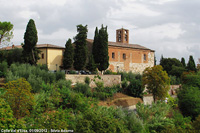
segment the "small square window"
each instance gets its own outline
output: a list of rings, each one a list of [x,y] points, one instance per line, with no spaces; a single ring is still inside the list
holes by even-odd
[[[113,60],[115,57],[115,53],[113,51],[112,56]]]
[[[126,57],[126,54],[124,52],[123,54],[123,58],[125,61]]]

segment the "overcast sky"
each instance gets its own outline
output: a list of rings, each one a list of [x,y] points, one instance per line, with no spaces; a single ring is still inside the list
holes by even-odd
[[[16,45],[20,45],[23,41],[24,33],[29,19],[34,19],[38,33],[38,44],[51,44],[64,46],[68,38],[72,38],[77,34],[76,27],[79,24],[88,25],[88,38],[93,40],[95,27],[101,27],[101,25],[108,26],[109,41],[116,41],[116,29],[124,28],[129,29],[130,43],[133,44],[139,44],[148,48],[155,50],[158,64],[161,56],[181,59],[183,56],[187,61],[190,55],[194,56],[196,63],[199,56],[200,47],[200,0],[0,0],[0,21],[10,21],[14,26],[14,36],[11,42]]]

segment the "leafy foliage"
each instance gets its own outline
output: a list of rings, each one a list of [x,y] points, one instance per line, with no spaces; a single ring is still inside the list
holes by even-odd
[[[9,22],[0,22],[0,45],[5,44],[3,43],[7,44],[5,43],[10,41],[10,39],[12,39],[13,35],[13,30],[12,32],[13,28],[13,24],[12,24]]]
[[[154,99],[154,103],[156,99],[161,99],[163,100],[167,95],[169,89],[170,79],[168,76],[168,74],[164,71],[163,70],[162,66],[158,65],[159,66],[155,66],[151,68],[149,68],[149,67],[144,70],[142,79],[143,85],[143,86],[147,85],[146,86],[149,92],[153,94]]]
[[[5,76],[7,72],[8,66],[7,62],[3,61],[5,62],[0,63],[0,77],[5,77]]]
[[[72,67],[73,63],[74,54],[74,50],[72,44],[71,39],[68,39],[67,43],[66,41],[65,49],[63,57],[63,67],[64,69],[68,69]]]
[[[133,80],[131,81],[130,82],[130,83],[127,87],[125,91],[126,93],[126,94],[130,95],[134,97],[138,97],[142,98],[143,97],[143,93],[144,89],[142,86],[142,82],[139,80]]]
[[[6,61],[10,67],[11,63],[12,64],[17,62],[22,63],[22,49],[14,48],[15,49],[8,50],[4,50],[0,51],[0,62]]]
[[[170,106],[167,104],[166,104],[163,102],[158,101],[157,103],[152,103],[152,105],[145,105],[140,103],[136,105],[137,111],[137,113],[139,116],[143,121],[145,125],[146,131],[153,132],[159,132],[163,130],[167,127],[174,127],[173,120],[166,117],[168,114],[170,110]]]
[[[200,99],[199,97],[200,93],[200,89],[196,87],[188,86],[184,86],[183,89],[181,89],[178,93],[178,100],[179,98],[178,103],[179,109],[180,109],[184,116],[189,116],[193,118],[191,119],[195,119],[195,117],[197,117],[200,113]]]
[[[190,55],[189,60],[187,64],[187,67],[188,71],[195,71],[196,72],[197,71],[196,66],[194,61],[193,56]]]
[[[160,63],[160,64],[163,68],[163,70],[167,72],[169,75],[176,76],[180,78],[181,75],[184,70],[185,72],[185,70],[182,64],[178,59],[174,58],[163,58],[162,56],[162,59]]]
[[[13,112],[10,107],[9,104],[7,104],[5,100],[1,98],[0,99],[0,115],[1,113],[0,118],[0,128],[3,129],[14,129],[15,127],[16,121],[13,115]]]
[[[94,72],[95,71],[97,67],[94,60],[92,53],[89,58],[89,59],[88,63],[86,67],[89,71]]]
[[[75,41],[75,49],[74,54],[75,52],[74,59],[74,68],[77,70],[81,70],[85,67],[86,63],[87,55],[87,51],[86,42],[88,29],[87,31],[87,24],[86,26],[78,25],[77,27],[77,31],[78,33],[74,39]]]
[[[93,53],[95,62],[96,63],[99,70],[102,71],[107,69],[109,65],[108,47],[108,38],[107,27],[103,27],[103,24],[101,28],[98,32],[98,30],[96,27],[95,34],[93,45],[94,46],[93,51],[94,49]]]
[[[32,19],[30,19],[27,25],[25,34],[24,35],[24,45],[22,46],[23,48],[22,55],[23,53],[23,59],[25,63],[28,63],[36,65],[37,61],[38,59],[39,61],[39,55],[38,55],[40,51],[36,48],[36,45],[38,40],[37,31],[34,20]]]
[[[32,117],[30,117],[26,118],[28,123],[27,125],[28,125],[27,129],[47,129],[49,132],[51,129],[60,130],[67,130],[68,128],[68,123],[69,115],[67,111],[59,109],[60,110],[54,111],[50,111],[43,114],[39,114]]]
[[[185,59],[182,57],[181,60],[181,62],[184,68],[186,67]]]
[[[17,119],[23,116],[30,114],[29,110],[32,109],[33,104],[34,106],[34,102],[33,95],[31,93],[31,85],[23,78],[13,81],[11,81],[5,84],[6,91],[5,96],[4,94],[6,100],[9,104],[11,108],[13,111],[14,115]]]
[[[97,107],[90,109],[86,112],[85,112],[83,116],[78,119],[77,122],[79,123],[76,128],[76,132],[81,132],[104,133],[110,132],[114,133],[123,132],[128,132],[128,131],[123,121],[119,119],[114,117],[113,115],[114,111],[112,108],[102,107]]]
[[[8,72],[6,76],[6,80],[7,82],[9,81],[16,80],[23,77],[24,78],[31,84],[33,90],[31,91],[34,92],[39,92],[41,90],[41,86],[43,82],[47,83],[51,83],[50,84],[56,81],[63,79],[65,79],[65,74],[62,72],[57,71],[56,73],[50,73],[46,70],[45,69],[41,69],[41,66],[32,66],[29,64],[12,64],[10,67],[10,71]]]

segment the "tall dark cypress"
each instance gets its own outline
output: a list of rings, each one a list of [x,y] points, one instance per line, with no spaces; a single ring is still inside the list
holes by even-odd
[[[195,71],[196,72],[197,71],[196,66],[194,61],[193,56],[190,55],[189,60],[187,66],[188,71]]]
[[[182,57],[181,60],[181,62],[184,68],[186,67],[185,59]]]
[[[78,34],[77,34],[74,39],[75,41],[74,59],[74,68],[77,70],[81,70],[85,67],[86,63],[87,55],[87,45],[86,47],[87,43],[86,41],[87,37],[87,32],[88,32],[87,28],[87,24],[86,26],[79,25],[77,26],[77,30]]]
[[[88,63],[86,67],[89,71],[94,72],[96,69],[97,68],[92,54],[89,56],[89,60]]]
[[[63,67],[64,69],[68,69],[72,67],[74,54],[74,50],[71,42],[71,39],[68,39],[67,43],[66,41],[65,49],[63,57]]]
[[[94,39],[93,43],[92,52],[95,63],[98,64],[99,62],[99,58],[98,51],[99,41],[98,36],[99,38],[99,32],[97,27],[96,26]]]
[[[99,52],[98,50],[99,60],[99,65],[97,66],[100,72],[101,71],[106,70],[108,68],[109,64],[108,48],[108,38],[107,27],[103,27],[103,24],[102,27],[99,31],[99,38],[98,36],[99,42],[99,48],[98,46],[99,50],[98,48]]]
[[[32,64],[32,65],[37,63],[37,60],[39,60],[39,51],[36,47],[36,45],[38,40],[37,31],[34,20],[32,19],[30,19],[26,28],[26,31],[24,35],[24,43],[23,47],[22,58],[25,63],[29,63]]]

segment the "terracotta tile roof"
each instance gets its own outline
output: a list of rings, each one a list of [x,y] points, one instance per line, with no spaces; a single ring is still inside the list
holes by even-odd
[[[63,49],[65,48],[60,46],[49,44],[39,44],[35,46],[38,48],[52,48]],[[20,45],[16,45],[18,46],[10,46],[2,48],[0,48],[0,50],[10,50],[14,48],[22,48],[22,46]]]
[[[40,48],[53,48],[64,49],[65,47],[55,45],[49,44],[39,44],[35,47]]]
[[[124,43],[114,42],[110,42],[109,40],[108,45],[108,46],[112,46],[119,47],[128,48],[139,49],[148,50],[155,51],[153,50],[152,50],[143,46],[136,44],[130,44]],[[93,43],[93,40],[91,39],[87,39],[87,42],[92,43]]]

